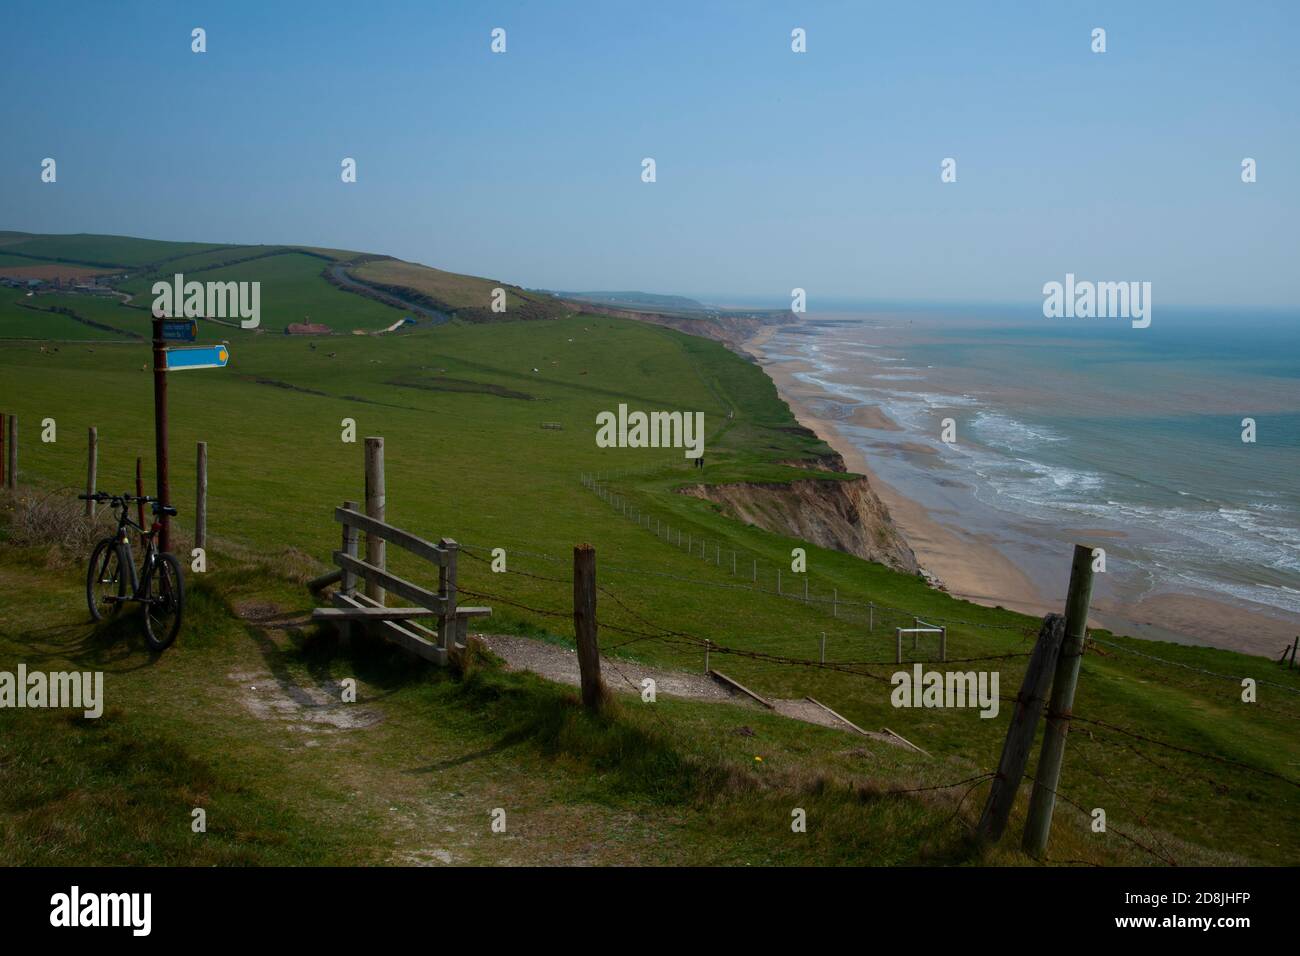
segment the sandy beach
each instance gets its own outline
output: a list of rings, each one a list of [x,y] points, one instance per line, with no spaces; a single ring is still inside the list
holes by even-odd
[[[793,362],[770,363],[763,349],[777,328],[765,328],[744,344],[744,349],[757,358],[800,423],[809,428],[840,454],[849,470],[865,475],[888,509],[894,521],[913,550],[921,566],[939,578],[952,595],[990,606],[998,605],[1038,616],[1052,609],[1027,576],[983,537],[953,529],[937,522],[926,509],[877,477],[862,453],[837,430],[835,423],[815,416],[808,407],[812,401],[831,397],[793,378],[801,363]],[[875,429],[902,430],[875,406],[861,406],[854,410],[854,421]]]
[[[809,428],[840,454],[849,470],[866,476],[884,503],[923,568],[937,577],[952,595],[987,606],[1000,606],[1036,616],[1060,609],[1059,603],[1045,597],[1025,572],[1000,551],[988,537],[963,530],[954,523],[941,522],[923,506],[879,478],[860,449],[839,431],[837,422],[820,417],[811,410],[836,398],[795,378],[803,363],[790,360],[772,361],[764,347],[780,329],[768,326],[744,343],[744,349],[758,360],[800,423]],[[1095,600],[1089,623],[1122,634],[1153,639],[1214,646],[1275,659],[1293,636],[1297,626],[1270,613],[1262,613],[1203,596],[1174,593],[1147,594],[1130,607]],[[876,406],[864,405],[854,408],[848,423],[886,431],[902,430]],[[1062,529],[1075,539],[1124,537],[1123,532],[1100,529]]]

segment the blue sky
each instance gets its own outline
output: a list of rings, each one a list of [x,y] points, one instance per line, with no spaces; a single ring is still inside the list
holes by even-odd
[[[304,243],[372,251],[531,286],[570,290],[629,289],[788,304],[791,287],[807,288],[810,309],[849,299],[1041,303],[1041,285],[1070,271],[1084,279],[1152,281],[1156,304],[1294,306],[1300,193],[1300,3],[763,3],[759,2],[425,3],[27,3],[0,37],[4,135],[0,140],[0,227],[46,232],[100,232],[220,242]],[[40,161],[57,158],[59,183],[40,183]],[[489,52],[491,28],[507,29],[508,53]],[[190,29],[207,29],[208,53],[190,53]],[[341,158],[357,159],[358,183],[340,183]],[[807,29],[808,53],[790,52],[790,30]],[[941,184],[938,164],[955,157],[959,181]],[[1242,184],[1240,161],[1256,158],[1260,181]],[[1107,29],[1107,53],[1090,52],[1090,30]],[[641,159],[655,157],[659,181],[641,183]]]

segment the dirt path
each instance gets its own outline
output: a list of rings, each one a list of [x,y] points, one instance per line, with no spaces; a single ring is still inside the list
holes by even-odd
[[[641,693],[643,679],[649,678],[655,681],[656,693],[702,701],[730,703],[759,709],[761,704],[706,675],[667,670],[602,655],[603,678],[614,692]],[[504,661],[509,670],[525,670],[559,683],[578,687],[580,679],[576,653],[573,649],[523,637],[508,635],[476,635],[490,650]],[[882,733],[862,732],[814,701],[803,699],[770,699],[776,713],[789,718],[876,739],[894,746],[902,746],[894,736]]]
[[[681,821],[673,811],[657,816],[565,797],[566,776],[549,761],[474,734],[470,727],[452,722],[432,725],[384,702],[384,690],[359,681],[357,703],[343,703],[340,681],[284,665],[280,656],[294,633],[310,626],[310,616],[253,597],[235,603],[234,609],[260,653],[239,655],[222,673],[233,706],[267,727],[283,727],[289,738],[267,737],[282,749],[285,769],[300,781],[328,779],[320,813],[379,821],[387,841],[383,862],[400,865],[624,865],[665,860],[673,848],[662,837]],[[657,694],[761,710],[760,704],[709,677],[604,656],[603,673],[612,692],[639,695],[642,679],[653,678]],[[475,635],[512,671],[527,671],[572,687],[580,682],[575,651],[567,647],[512,635]],[[857,731],[809,700],[772,700],[777,714],[857,735]],[[509,810],[509,832],[494,834],[489,815],[496,807]],[[895,744],[885,737],[868,732],[867,737]]]

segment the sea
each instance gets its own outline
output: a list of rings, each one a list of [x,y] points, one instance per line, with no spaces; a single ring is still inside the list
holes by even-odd
[[[1046,319],[1038,309],[882,306],[806,315],[768,340],[767,359],[797,361],[796,378],[823,395],[811,408],[863,451],[875,474],[945,523],[987,535],[1047,594],[1062,593],[1069,570],[1057,558],[1062,540],[1086,538],[1106,548],[1107,574],[1098,577],[1101,596],[1129,606],[1148,594],[1168,592],[1206,596],[1300,622],[1300,312],[1168,308],[1156,311],[1148,328],[1135,328],[1125,319]],[[873,420],[863,406],[876,406],[890,421]],[[943,426],[949,418],[953,442],[944,442]]]

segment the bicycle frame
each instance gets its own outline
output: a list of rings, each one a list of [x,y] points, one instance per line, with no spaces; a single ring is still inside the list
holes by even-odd
[[[111,598],[115,601],[141,601],[142,574],[156,559],[157,551],[154,540],[154,530],[147,531],[129,517],[129,506],[124,505],[120,514],[116,534],[119,545],[125,549],[125,561],[129,578],[130,597]],[[143,535],[146,543],[140,571],[135,566],[129,531],[134,528]]]

